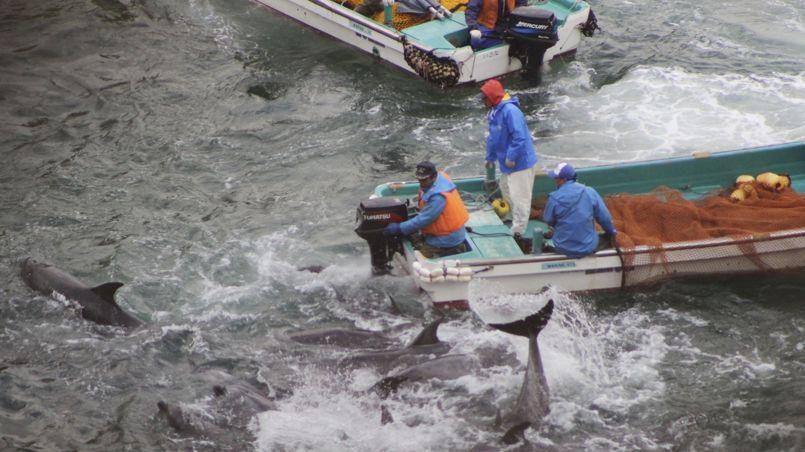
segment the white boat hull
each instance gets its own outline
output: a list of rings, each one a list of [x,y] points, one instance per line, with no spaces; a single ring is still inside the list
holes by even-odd
[[[419,253],[406,248],[404,256],[397,254],[397,260],[435,305],[456,304],[461,307],[469,298],[469,290],[474,281],[493,285],[494,293],[538,293],[550,285],[570,292],[583,292],[653,284],[673,278],[681,277],[734,274],[801,269],[805,267],[805,228],[742,239],[727,238],[667,244],[661,253],[644,246],[623,253],[623,258],[612,248],[580,259],[573,259],[553,253],[500,260],[470,260],[449,263],[459,268],[469,267],[475,272],[470,281],[445,281],[433,282],[421,277],[413,265],[436,268],[444,262],[427,260]]]
[[[368,53],[409,73],[417,74],[405,60],[402,36],[400,32],[379,24],[364,16],[329,0],[252,0],[293,19],[311,28]],[[457,84],[478,82],[520,70],[523,66],[518,58],[509,56],[509,45],[504,45],[476,52],[468,46],[450,49],[434,49],[421,43],[411,42],[418,48],[425,52],[430,52],[439,57],[447,57],[455,61],[459,69],[459,78]],[[568,15],[563,26],[558,29],[558,42],[546,50],[543,61],[548,62],[556,57],[574,54],[579,45],[582,37],[581,28],[586,22],[590,12],[589,7]]]

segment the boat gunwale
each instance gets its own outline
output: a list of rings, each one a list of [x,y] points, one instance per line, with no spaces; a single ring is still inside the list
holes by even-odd
[[[748,243],[759,243],[801,237],[805,237],[805,228],[800,228],[766,233],[753,234],[749,237],[734,238],[730,237],[722,237],[690,241],[665,243],[658,247],[643,245],[633,248],[620,248],[620,254],[624,255],[639,255],[655,253],[659,251],[665,252],[670,251],[681,251],[725,246],[740,245]],[[559,254],[553,255],[525,255],[521,257],[492,259],[469,259],[465,260],[457,259],[457,267],[463,267],[523,264],[541,262],[566,261],[576,261],[588,257],[599,258],[611,257],[619,254],[616,249],[606,249],[581,258],[573,258]],[[427,263],[439,263],[445,260],[450,260],[450,256],[445,256],[444,259],[433,260],[425,258]]]
[[[726,158],[743,154],[747,155],[760,152],[782,152],[787,151],[791,148],[801,147],[805,148],[805,141],[790,142],[767,145],[756,146],[734,150],[730,150],[711,152],[694,151],[689,155],[684,155],[620,163],[609,163],[576,168],[577,174],[582,175],[611,169],[615,170],[636,169],[657,165],[676,164],[713,159]],[[378,197],[393,197],[393,194],[382,194],[383,190],[387,188],[392,191],[396,191],[409,187],[418,186],[418,181],[409,181],[395,182],[391,181],[378,185],[372,193]],[[460,182],[483,181],[484,176],[460,176],[451,178],[456,184]],[[546,172],[538,170],[534,177],[545,176]],[[402,185],[398,189],[392,190],[390,185]]]
[[[378,23],[372,19],[354,11],[344,7],[338,3],[337,7],[332,0],[306,0],[308,1],[355,22],[360,22],[361,25],[366,26],[385,35],[387,37],[395,40],[401,43],[402,32],[395,30],[393,31],[384,25]],[[420,44],[418,47],[423,48]]]

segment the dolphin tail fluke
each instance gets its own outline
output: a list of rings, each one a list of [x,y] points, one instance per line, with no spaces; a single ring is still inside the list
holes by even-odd
[[[384,378],[374,385],[371,389],[379,395],[383,400],[387,398],[391,392],[395,392],[399,387],[406,379],[404,377],[394,376]]]
[[[510,334],[527,337],[535,336],[546,326],[552,315],[554,304],[552,298],[540,311],[523,319],[509,323],[503,324],[489,324],[489,326]]]
[[[425,327],[417,336],[407,347],[410,347],[436,344],[440,342],[437,334],[439,325],[441,324],[444,319],[442,316]]]
[[[125,284],[118,282],[110,282],[91,288],[90,290],[95,293],[98,297],[107,302],[116,306],[116,302],[114,297],[117,290]]]

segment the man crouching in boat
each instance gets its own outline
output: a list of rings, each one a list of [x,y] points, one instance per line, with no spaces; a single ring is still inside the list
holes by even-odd
[[[549,171],[548,175],[555,180],[557,190],[550,193],[543,214],[543,221],[553,228],[544,235],[548,238],[553,238],[554,247],[555,251],[572,258],[581,258],[594,252],[598,249],[599,239],[595,229],[594,219],[600,224],[610,239],[614,240],[616,232],[611,215],[603,200],[596,190],[577,182],[576,172],[572,166],[563,162],[554,169]]]
[[[528,5],[528,0],[469,0],[465,14],[466,23],[469,29],[471,47],[477,51],[503,44],[502,38],[506,22],[510,13],[514,8]]]
[[[390,223],[383,231],[384,235],[408,235],[421,230],[425,242],[418,245],[416,236],[413,241],[415,245],[425,257],[431,258],[467,252],[465,224],[469,218],[468,212],[455,185],[445,172],[438,173],[434,164],[428,161],[423,161],[417,165],[415,175],[420,185],[419,196],[419,211],[418,215],[409,220],[399,223]]]

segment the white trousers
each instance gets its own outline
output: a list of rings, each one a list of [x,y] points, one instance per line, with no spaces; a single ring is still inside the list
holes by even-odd
[[[507,174],[501,173],[500,182],[500,187],[503,197],[511,207],[512,211],[512,224],[511,229],[512,233],[524,234],[530,216],[532,193],[536,169],[536,165],[531,168]]]

